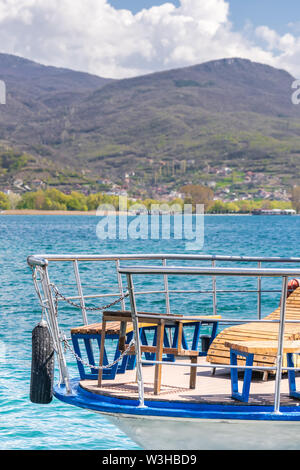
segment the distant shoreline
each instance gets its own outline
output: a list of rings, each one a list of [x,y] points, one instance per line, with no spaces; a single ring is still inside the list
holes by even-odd
[[[90,211],[73,211],[45,210],[40,210],[22,209],[18,210],[17,209],[13,210],[7,210],[0,212],[0,215],[64,215],[62,216],[69,215],[79,215],[94,216],[98,215],[96,210]],[[114,212],[111,212],[107,211],[107,214],[114,214]],[[121,214],[121,212],[119,213],[117,214]]]
[[[4,216],[7,215],[52,215],[73,216],[97,216],[97,210],[89,211],[75,211],[43,210],[19,209],[20,210],[15,209],[16,210],[6,210],[0,211],[0,215]],[[252,215],[251,213],[206,213],[205,216],[247,216]],[[131,214],[127,212],[117,212],[107,211],[105,215],[124,215],[133,216],[137,214]]]
[[[38,210],[24,209],[16,210],[18,209],[14,210],[8,210],[2,211],[0,215],[96,215],[96,211],[70,211],[48,210]]]
[[[18,209],[20,210],[14,209],[16,210],[5,210],[0,213],[0,215],[60,215],[65,216],[70,215],[97,216],[97,210],[89,211],[70,211],[48,210],[42,210],[22,209]],[[240,216],[244,216],[251,215],[251,213],[220,213],[216,214],[208,213],[204,215],[214,216],[217,215],[217,216],[221,215]],[[127,212],[123,212],[115,211],[117,212],[107,211],[106,215],[131,215],[133,216],[137,214],[131,214]]]

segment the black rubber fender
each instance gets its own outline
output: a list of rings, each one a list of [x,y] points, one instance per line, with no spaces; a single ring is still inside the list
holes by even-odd
[[[31,371],[30,394],[30,401],[39,404],[47,404],[51,402],[53,397],[54,365],[54,350],[52,338],[46,321],[41,319],[41,322],[35,326],[32,332],[32,356]]]

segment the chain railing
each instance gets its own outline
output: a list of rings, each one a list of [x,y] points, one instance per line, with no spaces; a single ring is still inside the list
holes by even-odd
[[[83,309],[81,304],[77,304],[61,293],[55,285],[55,284],[51,283],[50,286],[51,287],[53,291],[55,296],[55,300],[56,310],[58,309],[58,298],[59,298],[75,308],[79,309]],[[121,302],[130,295],[128,291],[112,302],[103,306],[93,307],[89,307],[85,306],[85,310],[90,311],[102,311],[110,308]]]
[[[38,265],[31,266],[33,282],[42,311],[41,315],[42,319],[45,316],[53,340],[55,352],[59,355],[60,373],[66,383],[68,391],[70,392],[69,380],[68,376],[66,363],[64,357],[67,350],[69,350],[76,360],[89,368],[97,370],[109,369],[122,360],[128,353],[135,343],[134,339],[132,339],[120,356],[110,363],[100,366],[95,365],[83,360],[74,350],[70,344],[65,334],[59,329],[58,318],[58,299],[64,301],[73,307],[82,310],[82,305],[72,301],[66,295],[62,294],[54,283],[49,282],[48,274],[45,268]],[[105,305],[88,307],[84,306],[85,310],[92,311],[103,311],[112,307],[123,301],[129,296],[129,292],[127,291],[110,303]],[[39,284],[40,280],[45,297],[44,300]],[[60,344],[64,346],[64,351],[61,350]],[[54,299],[52,299],[51,293],[53,293]],[[51,304],[53,308],[51,312]]]
[[[135,344],[135,343],[134,339],[131,340],[125,350],[121,353],[119,357],[117,358],[112,362],[108,364],[100,366],[97,366],[93,364],[91,364],[81,358],[74,350],[70,344],[67,338],[65,336],[62,338],[62,342],[64,345],[65,351],[68,349],[76,359],[78,361],[83,365],[92,369],[99,370],[109,369],[119,362],[127,355],[130,350]]]
[[[262,290],[260,279],[268,274],[268,268],[262,268],[262,263],[283,263],[292,264],[297,263],[300,267],[300,258],[259,257],[196,255],[170,254],[99,255],[81,255],[37,255],[28,257],[28,263],[33,272],[33,281],[42,310],[47,320],[58,358],[59,369],[62,383],[66,384],[67,391],[69,382],[68,371],[64,349],[76,354],[65,335],[61,333],[58,316],[59,301],[65,302],[77,310],[81,309],[84,325],[89,323],[85,311],[101,312],[121,303],[121,310],[125,309],[125,300],[131,294],[123,288],[122,276],[128,274],[120,266],[120,262],[133,260],[146,261],[161,261],[164,268],[153,267],[152,273],[157,274],[159,269],[164,281],[164,288],[160,290],[145,290],[135,291],[135,295],[153,295],[160,293],[165,295],[167,315],[171,312],[170,301],[170,294],[206,292],[213,294],[213,314],[217,314],[217,293],[220,294],[233,291],[231,289],[216,289],[216,276],[223,274],[228,274],[227,269],[231,269],[230,274],[234,275],[248,275],[255,276],[259,281],[256,289],[251,290],[243,289],[237,289],[233,292],[257,292],[258,300],[258,318],[261,319],[261,292],[278,292],[280,291]],[[108,261],[115,262],[119,291],[114,293],[94,293],[90,295],[85,295],[82,288],[78,265],[85,262],[95,262],[97,261]],[[209,276],[213,281],[211,290],[198,289],[194,290],[173,290],[168,287],[168,276],[176,274],[176,267],[167,266],[167,261],[184,261],[211,262],[212,268],[199,268],[204,276]],[[50,280],[48,266],[57,262],[69,262],[73,264],[78,295],[68,296],[61,292],[57,286]],[[257,264],[258,268],[249,269],[239,268],[216,268],[217,261],[240,263],[248,262]],[[96,298],[109,297],[118,297],[108,304],[99,306],[93,304]],[[287,269],[280,275],[300,277],[300,270]],[[146,266],[131,267],[133,275],[135,269],[145,274]],[[229,319],[224,319],[224,323],[239,322],[244,322],[245,319]],[[95,368],[91,363],[85,365]],[[85,305],[88,301],[93,303]],[[188,273],[193,273],[187,268]],[[122,357],[126,354],[124,350]],[[83,286],[85,289],[90,286]],[[113,365],[109,364],[105,368]]]

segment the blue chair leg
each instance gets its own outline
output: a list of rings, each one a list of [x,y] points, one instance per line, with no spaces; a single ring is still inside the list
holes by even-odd
[[[295,370],[288,370],[289,391],[289,395],[292,397],[300,399],[300,392],[297,392],[296,387],[295,374]],[[293,368],[294,368],[293,353],[287,353],[287,366]]]
[[[146,335],[146,331],[149,330],[151,330],[151,328],[147,327],[143,327],[141,330],[141,334],[140,336],[141,340],[141,344],[147,346],[148,344],[148,340]],[[146,360],[152,360],[153,353],[145,352],[144,355]]]
[[[238,388],[238,368],[231,368],[231,380],[232,398],[244,402],[248,402],[251,382],[252,376],[252,369],[245,369],[242,393],[239,393]],[[237,366],[237,357],[238,355],[246,357],[246,366],[253,366],[253,362],[254,354],[247,353],[243,353],[235,350],[230,350],[230,359],[231,365]]]
[[[95,365],[94,355],[93,352],[91,343],[91,339],[85,338],[84,337],[84,341],[87,354],[88,358],[88,360],[89,364],[94,365]],[[96,369],[91,368],[91,372],[92,374],[95,373]]]
[[[153,329],[154,328],[154,333],[153,338],[152,345],[155,346],[156,346],[157,340],[157,327],[151,327],[152,331]],[[154,354],[156,353],[149,353],[148,356],[148,360],[155,360],[156,355]],[[150,327],[149,329],[150,331]]]
[[[171,347],[170,340],[168,333],[171,335],[171,330],[172,332],[173,327],[166,327],[164,330],[164,347]],[[175,360],[175,356],[172,354],[167,354],[165,358],[162,359],[165,361],[174,362]],[[173,346],[174,340],[173,338],[172,342],[172,346]],[[168,328],[168,331],[167,330]],[[174,339],[174,336],[173,337]]]
[[[79,334],[77,335],[72,335],[72,341],[75,353],[77,354],[80,359],[82,359],[82,352],[80,347],[79,340],[83,340],[87,356],[87,361],[91,366],[95,365],[95,360],[92,345],[92,340],[96,340],[98,343],[98,347],[100,350],[101,338],[99,335],[89,335]],[[81,380],[88,379],[96,379],[98,375],[97,369],[90,367],[90,372],[86,371],[86,366],[79,360],[77,360],[77,365],[79,372]],[[105,369],[103,372],[103,378],[111,378],[112,369]],[[108,364],[108,359],[106,350],[104,350],[104,357],[103,364],[106,365]]]
[[[109,379],[113,380],[115,378],[117,371],[118,367],[118,363],[117,363],[112,366],[112,367],[108,369],[110,372]],[[114,357],[114,361],[118,359],[119,358],[121,354],[118,348],[117,346]]]
[[[80,358],[82,357],[81,352],[79,345],[78,337],[74,335],[72,335],[72,339],[73,347],[75,352]],[[86,376],[85,368],[84,367],[82,363],[78,360],[77,361],[77,365],[79,373],[81,380],[84,380]]]
[[[184,329],[183,327],[182,334],[182,348],[186,350],[190,349],[189,348],[186,338],[184,331]]]

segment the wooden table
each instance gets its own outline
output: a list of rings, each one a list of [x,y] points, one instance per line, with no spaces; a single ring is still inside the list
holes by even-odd
[[[199,354],[197,350],[188,350],[182,348],[182,339],[183,325],[187,322],[183,316],[169,314],[167,319],[155,318],[155,314],[151,313],[154,317],[150,318],[142,316],[148,312],[139,312],[139,319],[140,325],[152,324],[157,325],[157,340],[155,346],[141,345],[141,352],[155,353],[155,360],[161,362],[163,353],[170,354],[179,357],[189,357],[192,364],[196,364]],[[112,321],[120,323],[119,349],[124,352],[126,335],[127,323],[132,321],[131,313],[127,311],[108,312],[103,312],[101,337],[100,358],[98,380],[98,386],[101,387],[102,383],[102,369],[104,354],[104,346],[106,331],[106,323]],[[176,347],[164,347],[163,343],[165,326],[169,326],[175,324],[178,328],[178,337]],[[155,364],[154,387],[154,395],[159,394],[161,385],[162,364]],[[196,381],[197,369],[194,365],[190,367],[190,389],[196,388]],[[133,346],[128,354],[137,354]],[[194,321],[201,321],[201,317],[197,317]],[[208,319],[209,317],[202,316],[202,320]]]
[[[269,341],[246,341],[226,342],[224,346],[230,348],[230,364],[236,366],[237,366],[237,356],[242,356],[246,358],[246,366],[253,367],[254,354],[262,354],[260,355],[272,354],[276,355],[278,350],[278,341]],[[238,392],[238,370],[236,367],[231,369],[231,380],[232,398],[248,403],[252,374],[252,368],[245,369],[242,393]],[[283,354],[287,354],[287,363],[288,367],[294,367],[292,354],[300,354],[300,341],[284,341],[283,348]],[[300,393],[296,391],[295,376],[295,370],[288,370],[288,374],[290,391],[290,396],[297,398],[300,398]]]
[[[174,361],[176,356],[185,356],[190,357],[191,363],[196,363],[197,356],[205,356],[209,346],[216,336],[220,315],[196,315],[194,320],[185,320],[184,315],[176,315],[178,321],[174,322],[174,316],[169,315],[170,319],[161,322],[156,319],[144,317],[139,319],[139,331],[142,350],[147,360],[153,360],[166,355],[163,360]],[[103,369],[100,373],[82,362],[83,353],[80,343],[84,342],[89,365],[95,366],[95,359],[91,340],[96,341],[101,352],[102,366],[109,363],[104,339],[118,340],[113,361],[117,360],[122,352],[133,337],[133,325],[130,311],[104,311],[103,322],[71,328],[71,334],[74,350],[78,356],[77,363],[81,380],[98,380],[101,385],[101,380],[112,380],[118,374],[135,368],[136,360],[135,352],[133,347],[129,355],[124,356],[121,362],[117,362],[111,367]],[[188,326],[195,327],[190,347],[183,330]],[[197,367],[191,367],[190,384],[191,388],[195,388]],[[161,365],[157,365],[156,391],[160,390]],[[146,331],[154,331],[153,346],[148,345]],[[202,326],[212,326],[211,334],[202,335]],[[168,328],[174,330],[172,343],[167,333]],[[151,312],[138,312],[141,314],[159,316]],[[199,342],[202,338],[202,348],[199,352]],[[160,343],[161,348],[157,348]]]

